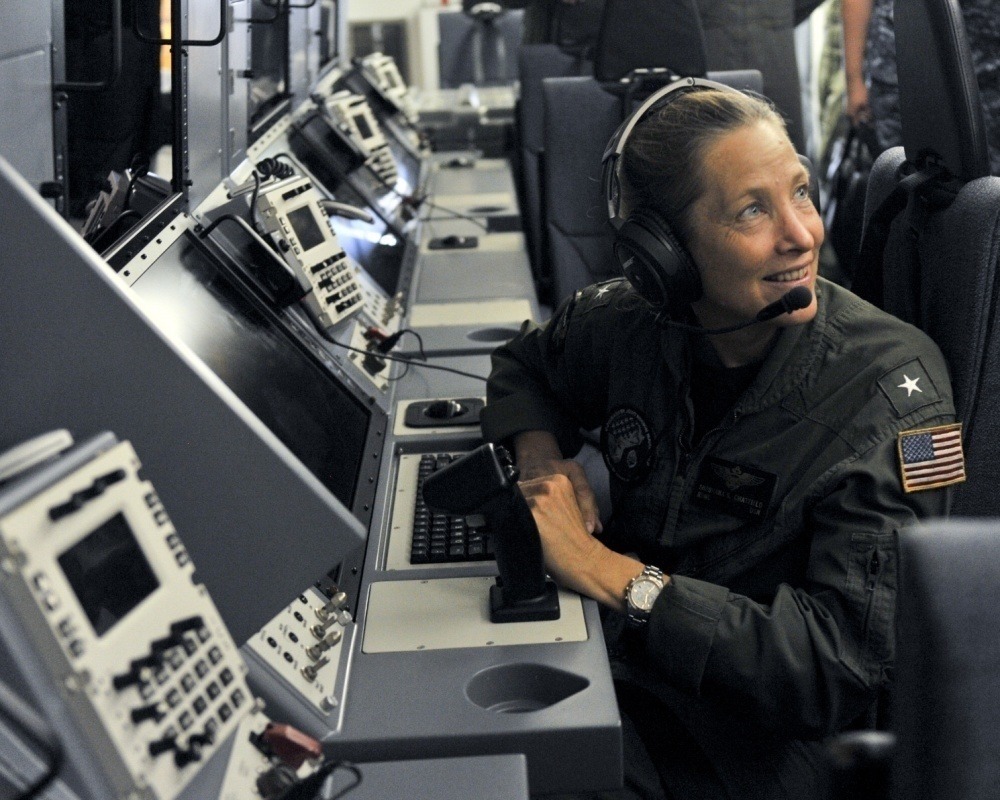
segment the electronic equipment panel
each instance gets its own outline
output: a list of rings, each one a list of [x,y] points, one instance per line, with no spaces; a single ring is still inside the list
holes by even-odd
[[[364,97],[345,89],[334,93],[324,101],[324,107],[336,126],[345,133],[361,152],[367,165],[387,187],[394,187],[398,174],[394,159],[374,113]]]
[[[424,178],[424,164],[430,153],[430,149],[416,126],[417,118],[416,107],[393,59],[380,53],[375,53],[356,61],[354,68],[345,74],[338,83],[365,97],[380,125],[396,164],[399,175],[397,186],[401,191],[418,192],[422,189]]]
[[[360,66],[374,78],[374,82],[384,95],[390,99],[401,113],[405,114],[409,122],[415,126],[417,119],[417,112],[411,94],[393,57],[380,52],[376,52],[363,57],[360,61]]]
[[[330,226],[328,217],[321,209],[319,195],[308,178],[292,178],[260,194],[257,199],[256,216],[265,232],[271,236],[285,260],[294,270],[304,288],[309,289],[304,299],[320,323],[327,328],[362,310],[364,298],[355,268],[351,263]]]
[[[104,433],[56,460],[9,481],[0,492],[0,632],[15,663],[51,723],[60,727],[59,737],[90,796],[170,799],[179,795],[245,716],[254,701],[245,681],[246,668],[227,629],[204,586],[194,581],[194,566],[152,484],[139,476],[140,463],[130,444]]]
[[[371,211],[373,221],[335,217],[330,219],[342,247],[390,297],[403,290],[402,283],[406,274],[408,224],[415,214],[409,203],[408,189],[388,184],[377,172],[365,165],[365,159],[359,146],[321,110],[307,102],[300,113],[290,121],[287,140],[294,156],[329,196],[338,201]]]

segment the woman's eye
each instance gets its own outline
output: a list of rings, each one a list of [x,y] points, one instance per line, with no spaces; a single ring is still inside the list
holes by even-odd
[[[804,184],[796,189],[795,194],[796,199],[809,199],[810,196],[808,184]]]
[[[758,203],[752,203],[741,210],[738,215],[738,218],[742,220],[752,219],[763,213],[763,207]]]

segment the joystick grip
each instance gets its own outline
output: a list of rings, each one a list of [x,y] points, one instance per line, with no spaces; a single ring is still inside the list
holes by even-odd
[[[430,508],[452,514],[466,515],[479,513],[486,517],[493,532],[495,553],[499,575],[496,586],[491,587],[491,618],[494,622],[547,620],[559,618],[558,592],[553,582],[546,578],[539,534],[533,516],[517,483],[518,472],[507,451],[488,442],[426,478],[423,485],[424,500]]]

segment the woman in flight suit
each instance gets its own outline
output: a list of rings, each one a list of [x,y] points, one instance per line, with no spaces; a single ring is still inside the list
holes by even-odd
[[[818,796],[823,776],[820,739],[841,729],[871,724],[890,678],[893,658],[898,531],[920,518],[946,514],[949,485],[964,475],[948,373],[939,350],[924,334],[817,276],[823,226],[809,195],[809,178],[779,117],[766,101],[702,82],[641,108],[622,142],[619,179],[629,225],[637,219],[676,252],[659,277],[635,275],[635,257],[644,247],[620,247],[628,280],[614,280],[575,293],[544,326],[529,324],[494,356],[483,423],[484,436],[514,448],[526,497],[539,527],[547,569],[559,583],[597,600],[609,610],[610,651],[625,733],[626,787],[612,797],[808,798]],[[613,515],[603,527],[587,479],[571,457],[581,448],[580,430],[600,427],[603,456],[610,472]],[[811,291],[800,308],[755,325],[744,324],[799,286]],[[662,296],[648,290],[658,280],[667,288]],[[737,328],[712,336],[703,329]]]

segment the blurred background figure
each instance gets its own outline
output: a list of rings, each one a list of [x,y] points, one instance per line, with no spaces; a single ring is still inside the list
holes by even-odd
[[[846,81],[846,113],[853,123],[869,121],[874,124],[879,146],[883,149],[901,144],[901,135],[895,51],[895,34],[893,22],[893,0],[842,0],[844,52],[844,70]],[[996,0],[959,0],[987,125],[987,133],[992,173],[1000,175],[1000,3]]]

